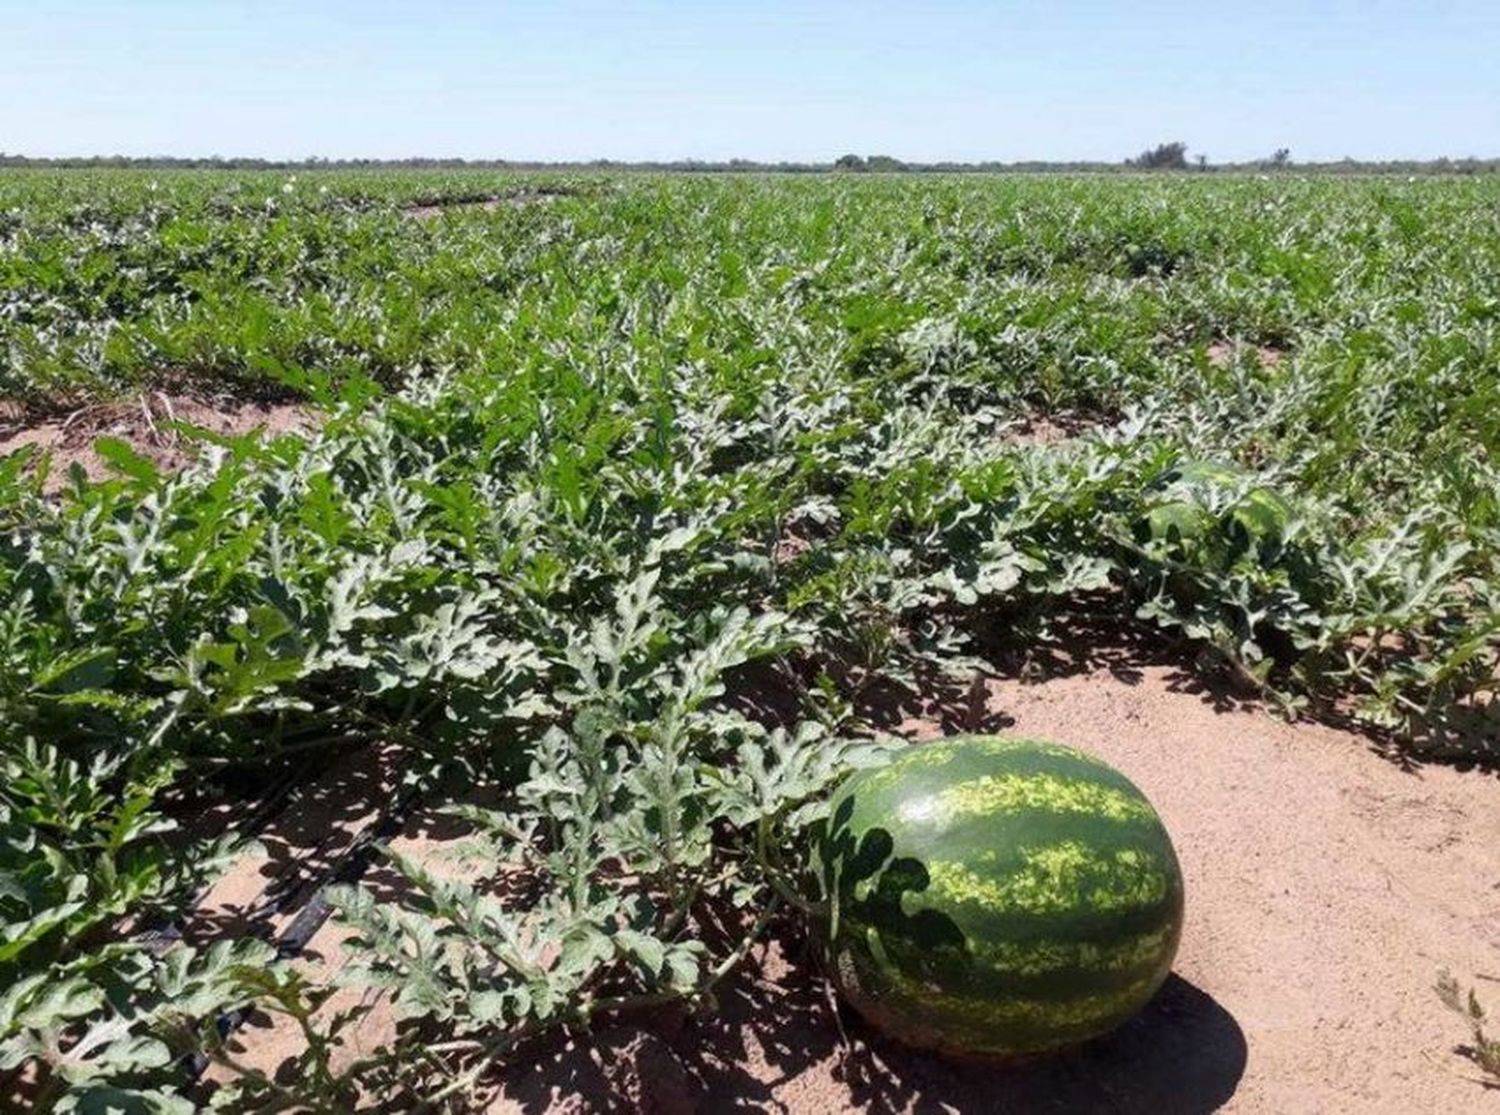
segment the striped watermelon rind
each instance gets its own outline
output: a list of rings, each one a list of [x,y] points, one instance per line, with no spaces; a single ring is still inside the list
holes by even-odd
[[[961,737],[910,748],[885,767],[856,773],[834,795],[820,855],[832,912],[830,928],[833,975],[845,997],[878,1028],[911,1045],[970,1056],[1013,1056],[1079,1043],[1112,1030],[1148,1002],[1168,976],[1183,926],[1183,889],[1180,869],[1168,835],[1152,805],[1126,777],[1088,753],[1049,742],[999,737]]]

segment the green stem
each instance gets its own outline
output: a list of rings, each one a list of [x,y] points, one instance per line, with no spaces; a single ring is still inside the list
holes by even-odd
[[[525,1039],[570,1022],[586,1025],[597,1015],[618,1013],[659,1006],[686,998],[698,1003],[741,963],[779,910],[781,899],[774,894],[734,951],[714,969],[707,981],[688,997],[676,992],[659,992],[601,998],[582,1004],[571,1013],[544,1020],[536,1019],[479,1047],[480,1055],[475,1064],[419,1104],[414,1110],[416,1115],[426,1115],[451,1096],[472,1089],[494,1063]],[[463,1041],[430,1047],[428,1051],[468,1049],[475,1048],[472,1044]]]

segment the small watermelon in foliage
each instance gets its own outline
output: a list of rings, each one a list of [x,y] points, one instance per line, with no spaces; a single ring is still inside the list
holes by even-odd
[[[1286,501],[1272,489],[1256,482],[1255,476],[1235,467],[1214,461],[1193,461],[1181,464],[1164,474],[1158,483],[1156,496],[1136,521],[1133,528],[1136,541],[1142,545],[1159,544],[1172,556],[1222,568],[1250,552],[1268,560],[1285,541],[1292,513]]]
[[[887,766],[857,773],[842,785],[832,801],[820,855],[831,907],[830,948],[834,977],[843,994],[874,1026],[906,1044],[967,1056],[1009,1056],[1055,1049],[1109,1032],[1149,1001],[1169,974],[1181,932],[1184,898],[1180,870],[1169,838],[1151,804],[1127,778],[1085,752],[1051,743],[999,737],[963,737],[909,748]]]

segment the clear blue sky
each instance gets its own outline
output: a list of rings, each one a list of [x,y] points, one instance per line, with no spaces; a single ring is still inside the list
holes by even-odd
[[[529,159],[746,158],[828,160],[846,151],[919,160],[1119,159],[1159,140],[1182,139],[1214,160],[1250,159],[1287,145],[1296,159],[1500,154],[1500,0],[1268,0],[1262,3],[1166,2],[1159,0],[885,3],[688,0],[645,2],[425,0],[0,0],[0,150],[40,155],[135,154],[398,157],[412,154]]]

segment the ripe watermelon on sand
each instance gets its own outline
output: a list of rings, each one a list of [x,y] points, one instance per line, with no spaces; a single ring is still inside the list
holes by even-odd
[[[1001,1057],[1045,1051],[1089,1039],[1114,1029],[1150,1000],[1170,973],[1183,922],[1183,883],[1173,847],[1153,807],[1130,781],[1096,757],[1059,744],[1001,737],[963,737],[909,748],[886,766],[853,774],[834,794],[820,854],[831,909],[830,940],[833,975],[845,998],[877,1028],[908,1044],[966,1056]]]

